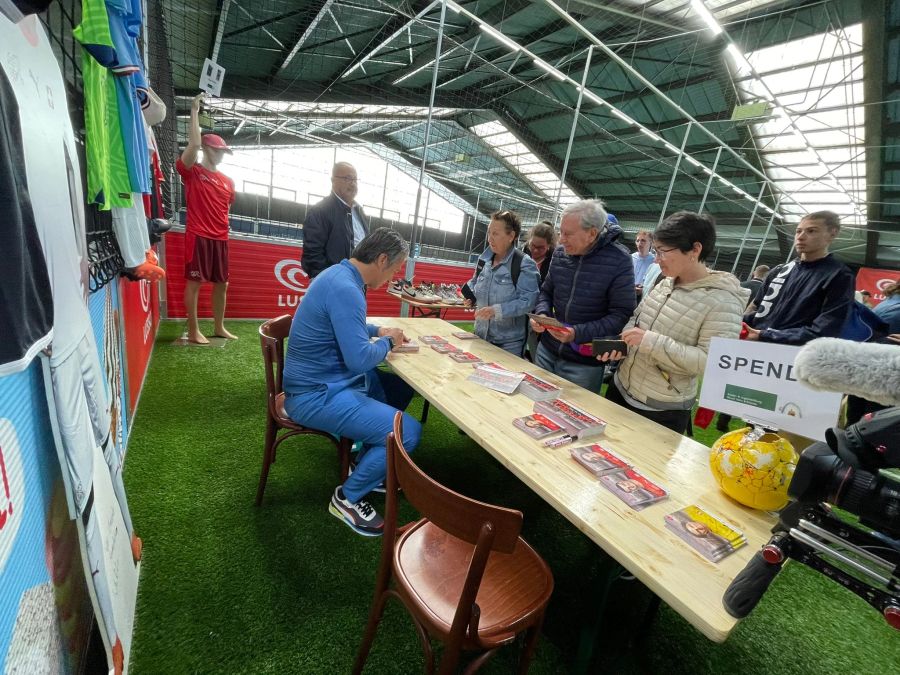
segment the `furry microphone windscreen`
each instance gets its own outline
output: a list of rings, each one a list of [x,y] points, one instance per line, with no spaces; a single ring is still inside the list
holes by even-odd
[[[794,373],[798,380],[812,389],[850,394],[885,405],[900,405],[900,345],[861,343],[834,338],[820,338],[812,341],[802,348],[795,359]]]

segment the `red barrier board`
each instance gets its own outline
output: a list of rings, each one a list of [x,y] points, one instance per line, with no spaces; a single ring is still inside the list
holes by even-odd
[[[872,302],[875,306],[885,299],[884,290],[891,284],[900,279],[900,271],[896,270],[887,270],[871,268],[860,268],[857,274],[856,281],[856,291],[868,290],[872,295]]]
[[[128,400],[129,413],[133,413],[138,399],[152,350],[159,321],[159,293],[157,284],[144,280],[134,282],[123,278],[120,282],[120,293],[122,305],[125,340],[125,351],[127,366]]]
[[[308,287],[310,280],[300,266],[302,246],[255,241],[232,237],[229,242],[229,284],[225,318],[242,319],[268,319],[287,313],[293,314]],[[184,291],[184,235],[180,232],[171,232],[165,235],[165,256],[168,310],[168,318],[182,318],[186,316],[183,297]],[[428,282],[463,283],[471,278],[475,267],[417,261],[414,276],[415,281]],[[368,311],[371,316],[400,316],[400,301],[382,288],[368,291]],[[211,318],[211,284],[202,284],[197,311],[201,318]],[[473,313],[462,309],[451,309],[443,316],[448,320],[473,321]],[[395,277],[403,278],[402,272]]]

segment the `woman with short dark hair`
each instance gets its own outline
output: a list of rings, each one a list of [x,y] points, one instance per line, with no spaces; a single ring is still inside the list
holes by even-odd
[[[616,351],[598,356],[599,361],[622,360],[606,395],[611,400],[681,434],[685,431],[696,399],[699,378],[705,369],[710,340],[714,337],[738,338],[740,331],[742,314],[749,294],[732,274],[709,270],[704,262],[714,249],[716,237],[714,223],[710,217],[683,211],[672,215],[657,227],[653,235],[657,261],[665,278],[648,291],[621,334],[628,347],[627,357]]]
[[[533,259],[539,270],[541,284],[545,280],[556,244],[556,234],[554,226],[550,221],[545,220],[530,229],[528,242],[524,248],[524,253]]]

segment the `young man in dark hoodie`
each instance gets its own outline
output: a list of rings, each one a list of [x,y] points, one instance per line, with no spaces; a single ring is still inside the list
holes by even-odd
[[[749,329],[746,339],[792,345],[802,345],[818,337],[839,337],[846,322],[854,297],[855,278],[849,268],[835,259],[828,249],[840,230],[839,218],[834,212],[820,211],[805,216],[796,227],[794,244],[799,257],[770,271],[743,318]]]
[[[598,200],[585,200],[569,206],[563,211],[560,229],[560,246],[555,250],[534,313],[554,317],[568,327],[561,330],[546,330],[532,319],[531,326],[536,333],[541,333],[535,359],[537,365],[591,391],[599,392],[603,377],[604,366],[591,356],[591,339],[618,336],[634,310],[636,303],[633,266],[630,251],[617,241],[623,233],[618,225],[610,224],[603,204]]]

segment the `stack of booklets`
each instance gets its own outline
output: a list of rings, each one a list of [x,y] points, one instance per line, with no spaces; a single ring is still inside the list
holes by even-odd
[[[593,444],[588,446],[583,446],[571,449],[571,455],[573,459],[598,478],[611,472],[627,469],[629,465],[624,460],[616,455],[611,451],[599,444]]]
[[[558,432],[562,431],[562,427],[552,420],[540,413],[513,419],[513,425],[526,433],[533,438],[537,439],[541,439]]]
[[[694,504],[683,509],[674,512],[665,516],[665,526],[707,559],[713,562],[717,562],[746,544],[746,539],[743,533],[731,527]]]
[[[396,353],[414,353],[419,351],[420,345],[415,341],[411,340],[407,342],[394,348],[392,351]]]
[[[466,363],[480,363],[481,359],[477,356],[468,352],[458,351],[454,352],[449,352],[448,355],[450,358],[456,361]]]
[[[478,336],[472,333],[465,331],[455,331],[451,333],[456,338],[465,340],[468,339],[478,339]]]
[[[424,344],[430,345],[437,344],[443,344],[447,343],[446,338],[438,335],[429,335],[425,336],[421,336],[420,341]]]
[[[640,510],[649,505],[667,498],[668,494],[666,490],[632,468],[626,468],[600,476],[600,481],[603,486],[621,500],[636,510]]]
[[[554,399],[545,401],[536,401],[534,407],[534,412],[543,414],[552,419],[562,426],[570,436],[579,439],[586,439],[601,434],[604,430],[607,423],[602,419],[590,414],[585,411],[562,399]],[[524,377],[524,373],[519,373],[520,377]]]
[[[529,373],[525,373],[524,378],[517,391],[534,401],[541,401],[554,399],[558,398],[562,391],[561,388],[547,381]]]
[[[430,345],[432,349],[441,354],[446,354],[461,351],[458,347],[446,342],[439,342],[437,343],[433,343]]]
[[[479,364],[475,369],[474,373],[466,378],[484,387],[507,394],[513,393],[519,385],[523,378],[524,374],[496,368]]]

